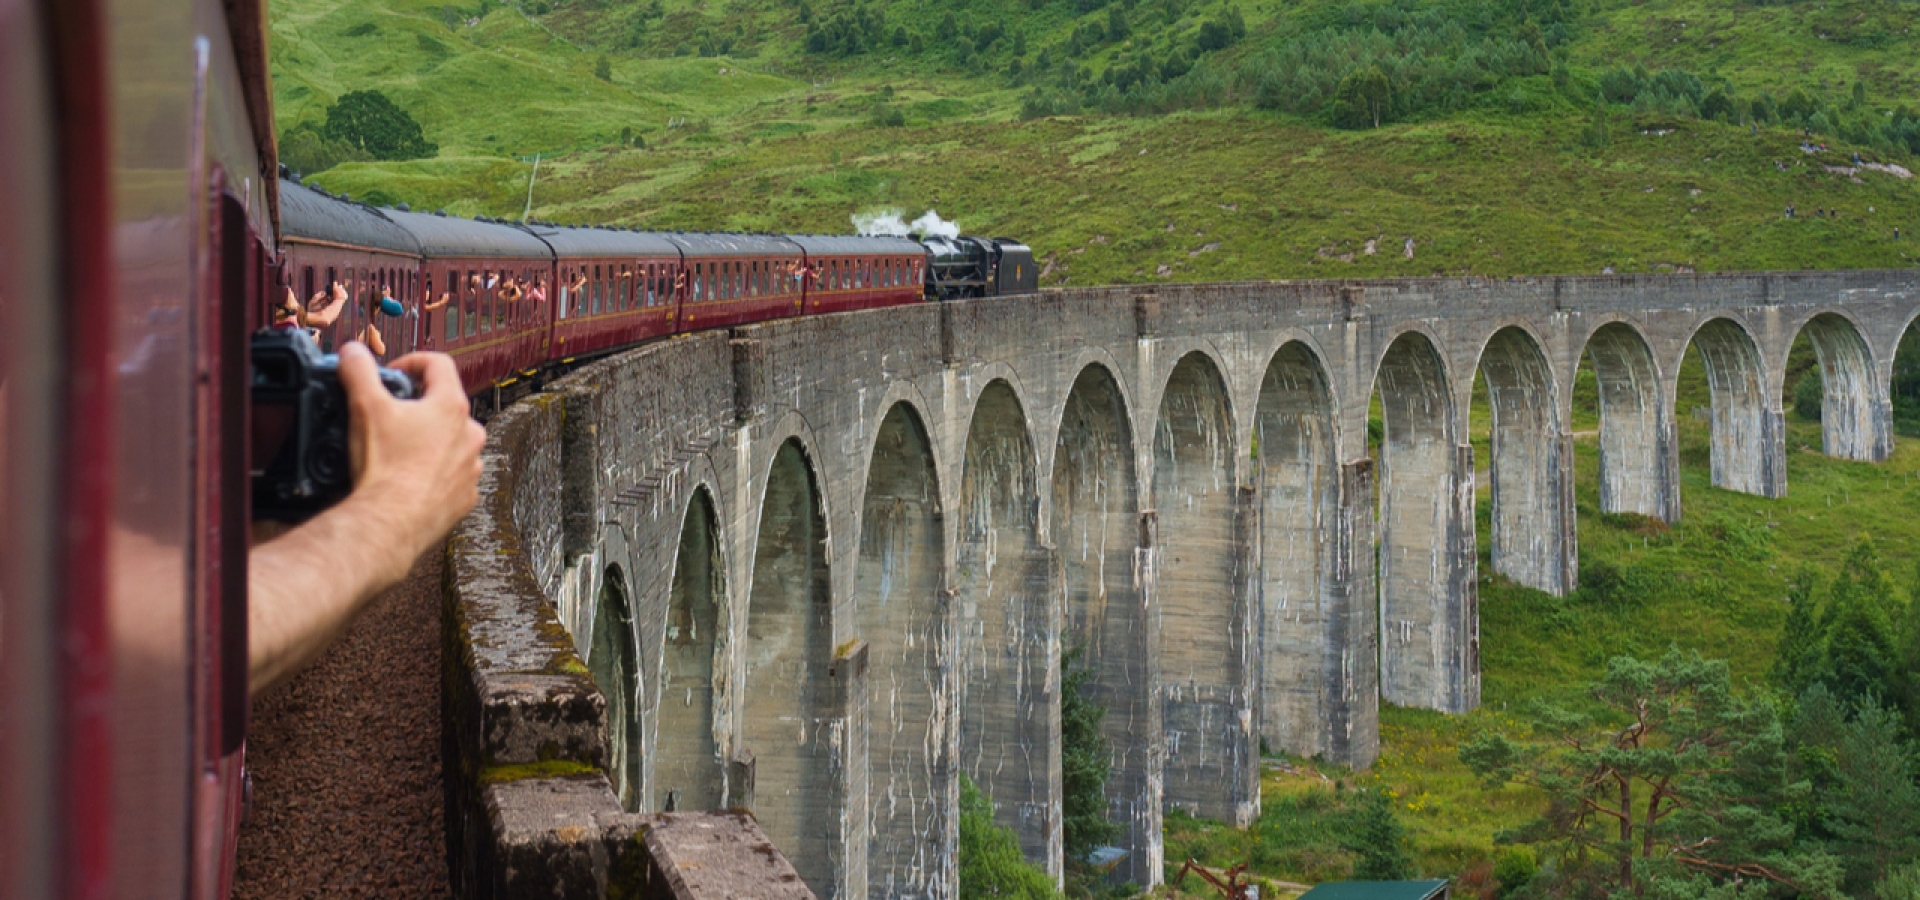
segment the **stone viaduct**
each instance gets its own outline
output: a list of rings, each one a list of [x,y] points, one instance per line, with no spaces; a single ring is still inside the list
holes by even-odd
[[[1162,810],[1171,806],[1245,825],[1258,814],[1259,744],[1366,767],[1378,752],[1378,700],[1457,713],[1479,703],[1475,459],[1467,434],[1475,371],[1484,373],[1491,405],[1491,565],[1517,582],[1559,594],[1577,585],[1570,386],[1584,354],[1599,380],[1601,506],[1675,520],[1682,514],[1675,433],[1676,372],[1690,344],[1700,351],[1711,383],[1712,483],[1774,497],[1785,492],[1782,370],[1796,336],[1810,337],[1825,381],[1824,451],[1848,459],[1882,461],[1891,450],[1889,386],[1895,347],[1920,310],[1920,271],[1156,285],[1074,290],[775,322],[662,342],[593,364],[494,421],[484,508],[455,536],[453,578],[522,591],[514,616],[464,610],[455,626],[473,671],[451,687],[485,765],[574,757],[604,768],[621,807],[644,812],[746,806],[821,897],[953,897],[959,775],[978,783],[1034,860],[1059,873],[1062,839],[1059,691],[1064,668],[1085,667],[1111,749],[1110,816],[1124,825],[1122,875],[1147,884],[1160,879]],[[530,747],[531,709],[567,693],[605,735]],[[524,665],[511,650],[544,642],[560,664]],[[1385,428],[1370,456],[1369,401],[1377,393]],[[604,693],[604,707],[571,675],[582,661]]]

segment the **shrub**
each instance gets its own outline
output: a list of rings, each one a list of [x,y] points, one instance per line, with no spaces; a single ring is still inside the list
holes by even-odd
[[[979,898],[1012,898],[1016,900],[1057,900],[1052,878],[1024,858],[1013,831],[994,823],[992,802],[964,773],[960,777],[959,860],[959,897],[963,900]]]
[[[1793,396],[1793,409],[1796,416],[1805,421],[1816,422],[1821,420],[1824,397],[1823,379],[1816,368],[1804,374],[1796,383]]]
[[[1506,849],[1499,856],[1494,865],[1493,874],[1498,898],[1506,898],[1527,885],[1540,870],[1532,849],[1523,846]]]

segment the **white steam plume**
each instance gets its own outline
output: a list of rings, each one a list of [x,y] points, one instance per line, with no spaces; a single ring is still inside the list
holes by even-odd
[[[852,214],[851,219],[858,234],[869,236],[904,236],[915,234],[953,238],[960,236],[960,229],[957,222],[942,219],[935,210],[929,210],[910,223],[905,220],[903,210],[895,207]]]

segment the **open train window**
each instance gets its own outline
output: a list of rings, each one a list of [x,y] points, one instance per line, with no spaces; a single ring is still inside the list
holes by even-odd
[[[478,319],[478,271],[467,270],[465,279],[456,292],[457,302],[459,297],[464,297],[465,321],[464,335],[471,338],[477,333]]]
[[[693,301],[697,303],[704,299],[704,263],[696,263],[694,267],[693,282]]]

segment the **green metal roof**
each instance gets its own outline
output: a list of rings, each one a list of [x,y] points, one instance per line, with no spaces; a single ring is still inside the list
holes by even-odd
[[[1446,896],[1448,883],[1446,879],[1416,881],[1355,881],[1322,883],[1301,895],[1297,900],[1427,900]]]

